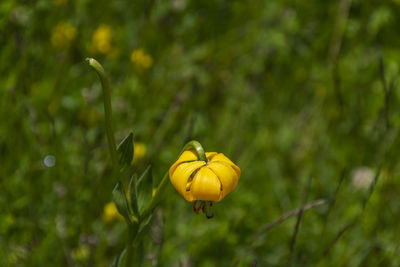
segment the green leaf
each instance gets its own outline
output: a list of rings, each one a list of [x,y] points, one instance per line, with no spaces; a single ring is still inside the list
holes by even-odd
[[[168,183],[169,172],[167,171],[162,179],[158,185],[157,188],[155,195],[153,196],[152,197],[151,201],[146,206],[140,213],[142,218],[145,218],[150,215],[152,211],[158,203],[159,202]]]
[[[144,235],[146,235],[150,229],[151,225],[151,223],[153,215],[150,215],[147,219],[147,220],[142,223],[141,224],[137,234],[134,241],[136,244],[143,239]]]
[[[118,145],[117,152],[118,156],[118,160],[120,167],[121,171],[122,170],[127,166],[131,166],[130,165],[133,159],[134,151],[134,147],[133,134],[132,132],[127,136],[126,136],[124,140]]]
[[[152,198],[153,184],[153,178],[151,168],[149,165],[139,178],[136,183],[136,190],[137,204],[140,212],[142,211],[145,206],[149,203]]]
[[[137,176],[135,175],[134,174],[131,178],[129,186],[129,194],[131,207],[134,214],[138,219],[139,217],[138,199],[137,197],[137,185],[136,187],[137,181]]]
[[[124,217],[127,222],[132,223],[131,215],[130,212],[128,204],[123,187],[121,182],[118,182],[113,190],[112,195],[113,193],[113,200],[120,214]]]

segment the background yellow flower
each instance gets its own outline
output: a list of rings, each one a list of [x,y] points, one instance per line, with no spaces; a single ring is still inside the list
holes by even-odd
[[[114,202],[108,202],[104,207],[102,218],[104,222],[109,223],[115,220],[122,220],[123,218],[119,213],[116,206],[115,206]]]
[[[66,22],[62,22],[57,25],[53,28],[51,38],[51,42],[54,47],[60,48],[64,48],[69,46],[71,42],[75,39],[77,32],[75,28],[68,23]]]
[[[85,244],[77,248],[72,251],[71,256],[75,261],[85,261],[89,258],[90,254],[90,249],[89,245]]]
[[[112,43],[111,45],[112,39],[112,32],[110,26],[102,24],[94,32],[92,36],[92,41],[91,45],[93,49],[96,53],[107,54],[111,53],[112,47]]]
[[[135,49],[131,54],[131,62],[135,64],[138,68],[147,69],[151,67],[153,63],[153,58],[142,49]]]
[[[135,142],[134,147],[134,156],[132,162],[132,163],[142,159],[145,157],[147,150],[146,145],[144,143],[140,142]]]

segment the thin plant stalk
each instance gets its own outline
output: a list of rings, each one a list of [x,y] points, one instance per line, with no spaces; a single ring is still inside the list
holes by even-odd
[[[113,168],[116,169],[118,164],[117,154],[116,147],[116,143],[114,137],[114,130],[112,118],[111,96],[110,89],[109,81],[105,73],[104,69],[99,62],[92,58],[87,58],[89,65],[95,70],[98,75],[102,85],[105,116],[105,120],[106,132],[108,141],[108,145],[110,154],[112,160]]]
[[[135,248],[134,247],[134,243],[133,241],[136,235],[135,230],[134,232],[134,227],[131,226],[133,225],[128,225],[128,238],[126,248],[126,257],[125,266],[128,267],[132,266],[133,261],[134,257]]]

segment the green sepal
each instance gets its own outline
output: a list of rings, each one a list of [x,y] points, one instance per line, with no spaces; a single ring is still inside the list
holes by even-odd
[[[131,217],[131,213],[129,209],[128,202],[126,198],[123,186],[121,182],[118,182],[112,192],[113,196],[113,200],[116,206],[118,211],[125,219],[128,223],[132,224],[133,222]]]
[[[137,176],[135,173],[131,178],[129,185],[129,192],[130,204],[133,212],[136,217],[140,220],[140,217],[138,204],[138,200],[137,183]]]
[[[132,132],[127,136],[126,136],[118,146],[117,148],[118,160],[119,165],[121,170],[130,165],[133,159],[134,151],[134,147],[133,134]]]
[[[153,185],[153,178],[150,164],[142,174],[139,178],[136,183],[137,200],[138,210],[141,212],[147,204],[151,201],[152,197]]]

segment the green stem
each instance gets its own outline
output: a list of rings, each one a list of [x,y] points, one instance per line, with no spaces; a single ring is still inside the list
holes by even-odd
[[[110,90],[109,81],[102,66],[99,62],[92,58],[87,58],[89,65],[95,70],[98,75],[102,85],[103,92],[103,96],[105,115],[105,123],[109,149],[114,169],[118,166],[118,161],[117,156],[116,145],[114,137],[114,131],[112,119],[111,95]]]
[[[133,226],[128,224],[128,238],[126,248],[126,257],[125,266],[127,267],[131,267],[133,262],[135,249],[134,248],[134,241],[133,243],[136,234],[135,233]]]
[[[193,140],[187,143],[186,144],[183,149],[182,152],[188,150],[194,150],[196,153],[199,159],[199,160],[203,161],[208,162],[208,160],[205,154],[205,151],[201,144],[197,141]]]

